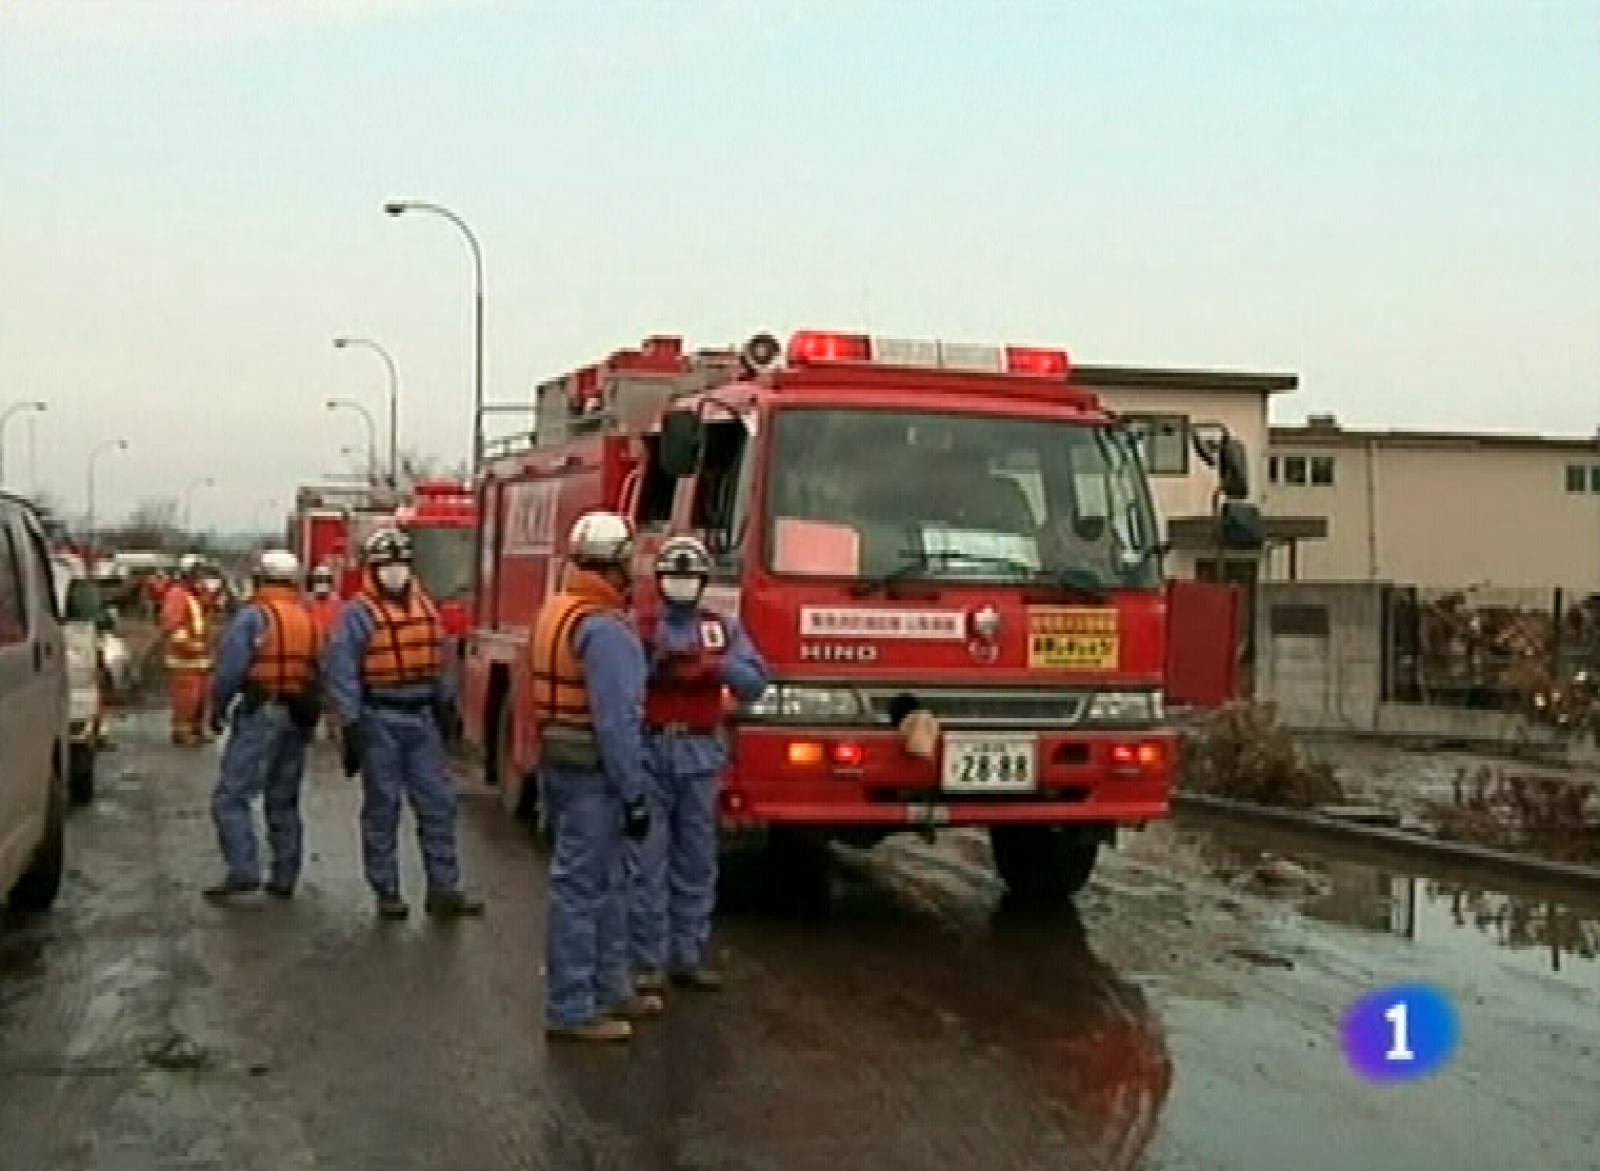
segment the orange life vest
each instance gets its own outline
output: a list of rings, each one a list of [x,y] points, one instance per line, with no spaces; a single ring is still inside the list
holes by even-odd
[[[205,607],[191,588],[184,584],[173,586],[176,596],[170,593],[164,603],[167,607],[182,606],[180,618],[168,626],[165,664],[169,669],[193,671],[210,669],[211,663],[208,615]]]
[[[291,588],[264,584],[257,589],[251,604],[260,609],[267,624],[256,643],[254,656],[247,674],[247,681],[275,698],[306,694],[315,678],[321,649],[321,635],[309,611]]]
[[[538,614],[529,648],[529,675],[532,682],[532,702],[536,725],[554,724],[583,729],[593,727],[586,677],[572,641],[576,628],[583,619],[596,614],[611,614],[620,618],[623,604],[620,592],[596,572],[574,568],[567,573],[562,589],[548,600]]]
[[[358,598],[374,619],[375,627],[367,645],[362,665],[362,680],[367,687],[385,688],[431,681],[439,676],[442,658],[442,629],[438,613],[432,601],[414,580],[409,588],[406,602],[402,604],[386,599],[370,581]]]

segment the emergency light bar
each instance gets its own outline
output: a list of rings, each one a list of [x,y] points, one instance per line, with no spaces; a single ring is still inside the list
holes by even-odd
[[[987,373],[1065,378],[1070,373],[1070,357],[1063,349],[876,337],[869,335],[806,330],[793,334],[786,354],[791,365],[838,362]]]

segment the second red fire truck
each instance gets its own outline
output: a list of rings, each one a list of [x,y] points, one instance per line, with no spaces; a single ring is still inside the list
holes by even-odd
[[[1074,387],[1062,349],[892,339],[805,330],[783,345],[761,334],[742,348],[689,352],[678,338],[656,337],[538,388],[538,445],[487,461],[480,486],[480,569],[465,663],[463,721],[509,806],[528,812],[535,739],[525,698],[526,644],[534,614],[560,578],[566,533],[580,513],[600,506],[624,512],[638,530],[637,604],[653,607],[651,557],[665,535],[691,532],[709,543],[717,569],[706,603],[738,613],[771,667],[774,685],[735,719],[720,806],[728,829],[760,831],[786,859],[815,858],[830,837],[865,846],[893,832],[968,825],[987,829],[1000,875],[1018,893],[1066,897],[1086,883],[1102,842],[1168,812],[1175,740],[1163,713],[1166,601],[1159,533],[1136,436],[1092,395]],[[1224,483],[1218,529],[1236,546],[1259,541],[1237,443],[1224,437],[1217,447]]]

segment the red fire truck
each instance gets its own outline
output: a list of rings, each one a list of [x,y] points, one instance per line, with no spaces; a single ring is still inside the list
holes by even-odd
[[[630,516],[637,528],[636,605],[656,606],[649,561],[666,534],[693,533],[707,541],[718,568],[706,602],[738,614],[773,670],[774,685],[736,718],[720,804],[727,829],[758,831],[787,863],[819,861],[828,838],[866,845],[896,831],[986,827],[1001,876],[1018,893],[1062,897],[1079,890],[1114,831],[1167,815],[1175,740],[1163,708],[1166,602],[1160,540],[1136,435],[1092,395],[1073,387],[1066,351],[800,331],[784,346],[764,333],[738,349],[687,352],[679,338],[657,337],[538,387],[536,445],[487,462],[480,488],[481,573],[465,669],[464,734],[479,746],[508,807],[530,813],[533,799],[522,780],[533,763],[525,658],[532,617],[559,579],[568,527],[582,511],[605,506]],[[1218,531],[1235,547],[1259,543],[1259,516],[1245,503],[1243,449],[1224,436],[1211,453],[1223,472]],[[933,751],[915,751],[905,731],[918,711],[937,721]]]
[[[451,639],[464,639],[471,626],[472,578],[477,518],[475,498],[470,487],[446,480],[418,482],[411,491],[410,499],[395,510],[394,521],[411,536],[416,577],[439,607],[441,619]]]

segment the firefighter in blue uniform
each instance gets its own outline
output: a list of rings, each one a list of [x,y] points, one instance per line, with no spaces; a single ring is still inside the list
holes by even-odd
[[[634,541],[627,521],[615,512],[595,511],[579,516],[568,537],[568,566],[560,586],[538,613],[529,645],[528,673],[533,720],[538,732],[538,783],[554,845],[549,873],[546,924],[547,1032],[552,1038],[620,1042],[633,1036],[633,1021],[661,1012],[662,999],[635,991],[628,963],[627,912],[624,842],[642,840],[650,826],[640,733],[646,670],[639,639],[626,615]]]
[[[403,920],[410,908],[401,896],[397,844],[402,794],[407,798],[415,816],[427,883],[426,911],[437,916],[477,915],[483,911],[483,901],[460,887],[456,836],[457,794],[446,764],[442,735],[453,701],[443,669],[443,629],[435,605],[412,576],[412,546],[405,532],[387,527],[372,534],[364,545],[362,591],[341,607],[329,642],[325,672],[330,703],[340,722],[340,748],[345,775],[363,777],[361,823],[364,869],[382,917]]]
[[[636,851],[629,911],[630,944],[640,992],[662,992],[669,977],[676,983],[714,989],[722,976],[708,962],[707,949],[716,894],[718,793],[728,753],[723,728],[727,693],[743,704],[757,699],[768,685],[768,669],[736,618],[700,605],[712,569],[708,551],[700,540],[682,535],[664,542],[653,566],[662,602],[659,617],[639,625],[650,671],[645,706],[645,744],[653,829]]]
[[[202,893],[216,903],[261,887],[261,876],[252,806],[255,797],[262,796],[272,858],[266,889],[277,898],[291,898],[302,866],[302,825],[299,803],[307,746],[320,713],[318,697],[319,633],[298,591],[300,568],[297,558],[286,550],[265,550],[256,560],[252,598],[231,620],[220,638],[210,690],[211,730],[220,735],[231,717],[231,727],[212,800],[212,813],[226,870],[223,880]]]

